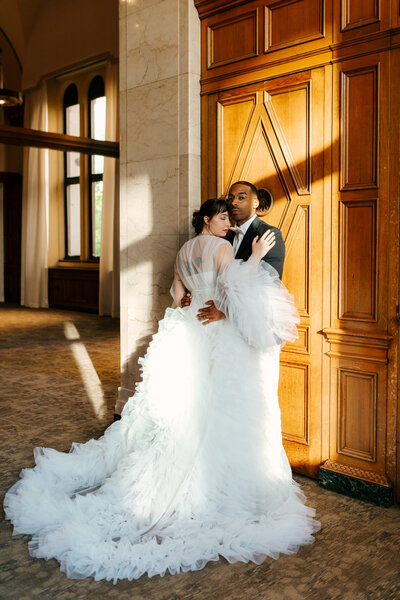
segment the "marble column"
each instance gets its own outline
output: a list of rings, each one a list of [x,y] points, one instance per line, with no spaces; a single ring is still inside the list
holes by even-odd
[[[174,260],[181,245],[189,237],[191,214],[200,203],[200,23],[193,0],[120,0],[120,120],[121,142],[120,172],[121,190],[121,228],[120,237],[121,259],[121,385],[115,412],[120,412],[128,397],[134,392],[135,384],[141,377],[136,360],[145,353],[148,342],[157,329],[157,323],[171,301],[169,291],[172,279]]]

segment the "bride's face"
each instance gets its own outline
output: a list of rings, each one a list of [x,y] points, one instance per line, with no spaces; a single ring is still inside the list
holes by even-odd
[[[205,218],[205,227],[204,232],[218,237],[225,237],[229,230],[230,224],[229,214],[226,210],[225,212],[218,213],[211,218],[212,219]]]

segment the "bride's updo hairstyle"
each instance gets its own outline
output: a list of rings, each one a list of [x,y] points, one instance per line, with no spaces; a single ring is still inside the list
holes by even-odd
[[[266,189],[262,188],[258,189],[251,183],[247,181],[238,181],[233,183],[231,187],[237,184],[244,185],[250,188],[252,192],[256,195],[259,202],[259,204],[256,210],[258,214],[264,215],[269,211],[272,206],[273,200],[272,194]]]
[[[213,216],[220,213],[228,211],[228,206],[226,200],[221,198],[212,198],[207,200],[201,205],[200,209],[193,213],[192,224],[196,234],[200,234],[205,224],[204,217],[207,216],[211,220]]]

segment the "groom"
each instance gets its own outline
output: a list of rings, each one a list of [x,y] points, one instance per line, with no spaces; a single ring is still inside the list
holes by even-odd
[[[228,200],[229,211],[231,218],[236,224],[236,228],[229,231],[226,238],[233,246],[235,258],[246,261],[250,258],[252,251],[252,241],[257,236],[261,236],[266,230],[272,230],[275,234],[275,245],[262,260],[273,266],[281,279],[282,275],[285,253],[285,245],[280,230],[263,222],[255,213],[260,203],[260,193],[253,184],[245,181],[237,181],[229,189]],[[223,319],[226,315],[217,309],[212,300],[206,302],[206,306],[200,309],[197,316],[198,320],[205,324]],[[187,294],[182,301],[182,306],[190,304],[190,300]]]

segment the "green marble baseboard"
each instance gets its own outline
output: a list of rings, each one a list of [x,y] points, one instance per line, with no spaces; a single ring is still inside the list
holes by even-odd
[[[320,467],[319,480],[319,485],[325,489],[339,493],[384,507],[391,507],[394,503],[393,485],[389,484],[384,484],[369,480],[366,478],[355,477],[345,472],[339,472],[340,465],[328,461]]]

